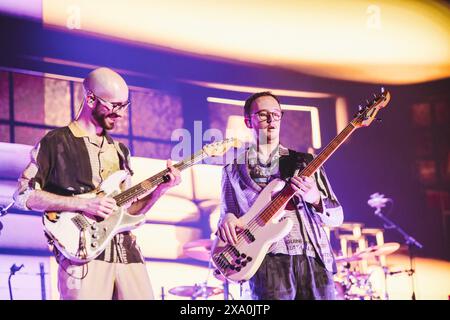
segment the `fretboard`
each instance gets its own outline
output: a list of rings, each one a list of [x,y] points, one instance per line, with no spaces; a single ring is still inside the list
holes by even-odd
[[[122,206],[131,202],[135,201],[136,199],[152,190],[155,187],[164,182],[165,176],[169,173],[169,169],[166,169],[128,189],[124,191],[113,197],[115,199],[118,206]],[[181,171],[190,167],[196,163],[206,158],[206,154],[201,150],[189,157],[179,162],[174,165],[175,168]]]
[[[297,174],[300,176],[305,176],[309,177],[313,175],[329,158],[338,148],[351,134],[356,128],[352,123],[349,123],[310,163]],[[260,212],[256,219],[257,219],[265,223],[269,222],[278,211],[286,206],[286,205],[296,192],[288,183],[283,189],[271,202],[264,210]]]

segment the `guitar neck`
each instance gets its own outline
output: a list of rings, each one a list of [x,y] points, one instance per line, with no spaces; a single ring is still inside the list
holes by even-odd
[[[353,123],[349,123],[324,149],[320,152],[318,156],[313,159],[306,167],[299,172],[298,176],[306,176],[311,177],[329,158],[338,148],[351,134],[356,128]],[[290,185],[286,185],[283,189],[267,207],[260,213],[259,218],[265,223],[269,222],[277,212],[284,207],[293,196],[296,192]]]
[[[330,157],[339,147],[351,134],[356,128],[352,123],[350,123],[320,152],[298,175],[301,176],[307,176],[309,177],[313,175]]]
[[[162,171],[151,177],[128,189],[113,197],[115,199],[118,206],[122,206],[128,203],[135,201],[139,197],[145,194],[151,190],[155,187],[164,182],[165,177],[169,172],[169,168]],[[179,170],[182,171],[192,166],[196,163],[204,159],[207,155],[201,150],[189,157],[175,164],[174,167]]]

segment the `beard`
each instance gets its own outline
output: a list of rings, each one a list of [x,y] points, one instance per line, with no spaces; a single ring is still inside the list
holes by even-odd
[[[105,130],[110,130],[114,129],[115,123],[116,122],[111,122],[107,120],[110,118],[116,118],[118,115],[114,113],[108,113],[110,112],[104,110],[103,105],[102,107],[100,103],[98,103],[92,112],[92,115],[97,124]]]

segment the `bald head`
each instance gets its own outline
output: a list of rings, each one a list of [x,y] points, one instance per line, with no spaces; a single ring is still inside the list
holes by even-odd
[[[101,98],[110,102],[124,102],[128,100],[128,87],[124,79],[117,73],[109,68],[102,67],[94,70],[88,74],[83,83],[86,92],[91,91],[95,95]]]

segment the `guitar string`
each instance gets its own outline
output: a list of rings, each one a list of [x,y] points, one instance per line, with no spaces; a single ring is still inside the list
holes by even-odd
[[[265,208],[262,212],[251,220],[247,225],[248,227],[246,228],[237,235],[238,240],[234,246],[240,245],[244,239],[245,231],[246,230],[253,232],[260,227],[257,220],[262,220],[265,224],[270,221],[273,216],[278,210],[273,210],[273,207],[277,207],[288,201],[286,198],[286,202],[282,196],[285,189],[283,189],[277,197],[273,200],[269,206]],[[310,175],[317,170],[319,165],[322,159],[319,154],[303,171],[302,169],[301,175]],[[350,131],[349,127],[343,130],[324,150],[321,154],[322,155],[329,153],[329,146],[337,145],[340,143],[336,143],[337,138],[341,137],[341,135],[347,135],[346,131]],[[229,246],[222,252],[226,253],[230,253],[233,251],[232,246]]]
[[[134,186],[114,197],[118,203],[118,205],[123,205],[134,198],[139,196],[148,191],[148,189],[142,187],[142,183],[146,181],[150,182],[153,188],[158,183],[162,182],[163,178],[170,170],[166,169],[161,172],[148,179],[145,180],[135,186]],[[174,166],[181,169],[183,162],[179,163]],[[194,158],[192,156],[190,159],[186,160],[186,162],[190,161]]]
[[[326,147],[317,157],[313,159],[307,167],[300,174],[309,176],[313,174],[328,158],[337,148],[341,144],[347,139],[357,126],[353,122],[356,120],[362,120],[363,114],[360,114],[345,127]],[[254,231],[259,227],[256,220],[259,218],[261,218],[265,224],[270,221],[273,216],[278,210],[272,211],[270,206],[278,206],[277,202],[281,202],[280,205],[285,201],[279,199],[283,197],[279,197],[285,189],[285,187],[275,199],[271,201],[271,204],[255,217],[248,223],[248,228],[245,229],[238,234],[237,235],[238,240],[235,245],[232,246],[228,243],[226,248],[217,254],[227,253],[231,254],[232,249],[241,244],[245,230]],[[308,168],[314,168],[314,170],[308,170]]]
[[[262,220],[264,224],[267,224],[273,216],[279,210],[273,210],[273,207],[281,206],[283,202],[287,202],[290,200],[283,201],[282,196],[286,186],[267,207],[259,214],[249,221],[246,228],[237,235],[237,240],[236,244],[232,246],[228,244],[226,248],[218,254],[225,253],[231,254],[234,247],[241,245],[243,240],[244,240],[245,230],[252,232],[256,231],[260,227],[257,220]],[[320,167],[332,152],[334,152],[341,143],[351,134],[355,127],[350,123],[347,127],[342,130],[327,146],[318,156],[314,158],[304,170],[299,174],[310,176]],[[343,141],[337,141],[341,139]],[[287,197],[291,199],[291,196]]]
[[[132,200],[144,194],[149,191],[155,186],[163,182],[164,181],[164,177],[169,171],[167,168],[158,174],[142,182],[135,186],[130,188],[122,193],[121,193],[113,198],[116,199],[118,205],[122,206]],[[202,152],[200,154],[196,154],[189,159],[180,163],[174,166],[181,171],[187,168],[193,164],[197,162],[202,160],[206,155]],[[145,188],[141,186],[145,181],[149,181],[151,185],[151,188]]]
[[[163,181],[163,177],[170,171],[167,169],[158,174],[146,180],[133,187],[132,187],[116,196],[113,198],[118,202],[119,206],[121,206],[127,203],[134,198],[138,197],[152,189],[154,186],[159,184]],[[182,170],[201,160],[207,156],[203,149],[192,155],[187,159],[180,162],[174,165],[178,169]],[[142,187],[142,183],[148,181],[151,183],[152,187],[148,189],[144,187]],[[232,141],[227,139],[225,141],[226,142]]]
[[[119,206],[123,205],[134,198],[138,197],[142,194],[142,191],[146,192],[149,191],[139,185],[142,183],[142,182],[136,186],[130,188],[126,191],[114,197],[116,200]],[[177,169],[182,170],[203,159],[207,155],[201,150],[189,158],[181,162],[174,165]],[[167,169],[154,176],[149,179],[154,180],[153,184],[154,183],[158,184],[163,181],[164,181],[163,176],[170,171]],[[141,190],[137,191],[140,187]],[[132,190],[132,193],[128,191]],[[128,194],[126,192],[130,193]],[[135,193],[136,191],[137,195]]]

